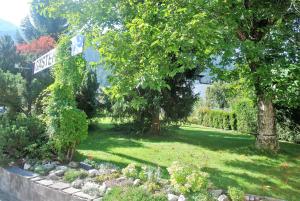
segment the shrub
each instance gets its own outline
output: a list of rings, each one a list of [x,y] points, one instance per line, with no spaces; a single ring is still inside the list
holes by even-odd
[[[154,168],[150,166],[142,166],[141,171],[139,173],[139,178],[143,181],[147,181],[156,182],[160,179],[161,175],[161,170],[158,166],[158,168]]]
[[[211,194],[206,191],[202,191],[204,192],[199,192],[188,195],[188,197],[187,197],[189,201],[215,201],[215,200]]]
[[[133,164],[129,164],[126,168],[122,169],[122,171],[123,175],[129,178],[138,178],[139,174],[138,169],[135,164],[131,163]]]
[[[250,99],[239,99],[233,103],[232,107],[236,115],[237,125],[237,130],[241,132],[248,133],[256,133],[257,131],[257,109],[254,104]]]
[[[88,173],[86,171],[80,170],[75,170],[71,169],[67,171],[66,171],[63,178],[65,180],[63,181],[72,182],[79,178],[82,179],[88,176]]]
[[[185,194],[190,193],[199,192],[203,190],[208,188],[208,175],[200,170],[200,169],[190,165],[182,165],[177,162],[174,162],[168,169],[168,171],[170,175],[170,180],[173,187],[181,193]]]
[[[165,196],[161,195],[153,195],[149,192],[139,187],[115,187],[117,188],[113,188],[109,193],[104,196],[103,201],[148,201],[167,201],[167,199]]]
[[[229,187],[228,189],[228,193],[232,201],[244,201],[245,197],[245,195],[243,191],[237,188],[233,187]]]
[[[19,159],[25,157],[34,158],[38,158],[42,159],[45,154],[46,150],[47,152],[46,146],[48,141],[48,137],[45,133],[45,127],[40,120],[35,117],[27,117],[23,114],[19,114],[15,119],[8,118],[7,116],[0,116],[0,155],[12,159]]]
[[[212,110],[208,108],[204,107],[199,107],[201,108],[197,108],[197,110],[192,118],[189,118],[193,121],[191,122],[194,123],[205,126],[210,127],[224,129],[231,130],[235,130],[237,126],[236,125],[236,116],[233,112],[229,111],[221,110]]]
[[[120,173],[118,172],[114,172],[110,174],[102,174],[96,177],[96,182],[100,183],[104,183],[102,182],[107,181],[115,179],[119,177],[120,175]]]

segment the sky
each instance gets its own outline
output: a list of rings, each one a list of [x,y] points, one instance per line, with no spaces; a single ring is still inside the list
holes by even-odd
[[[18,26],[19,26],[22,19],[28,14],[29,10],[29,4],[30,0],[0,0],[0,19],[2,19],[10,22]]]

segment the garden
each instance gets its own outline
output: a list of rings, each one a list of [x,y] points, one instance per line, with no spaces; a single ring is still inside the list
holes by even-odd
[[[0,36],[0,167],[15,167],[38,175],[32,182],[49,181],[67,186],[87,200],[120,201],[214,201],[277,201],[282,200],[295,201],[300,200],[300,119],[299,13],[300,5],[297,1],[213,1],[209,2],[200,0],[138,1],[89,0],[85,1],[51,0],[34,0],[30,3],[31,13],[21,24],[22,32],[15,41],[9,36]],[[204,87],[200,92],[195,91],[196,86]],[[210,82],[203,82],[203,78],[207,78]]]

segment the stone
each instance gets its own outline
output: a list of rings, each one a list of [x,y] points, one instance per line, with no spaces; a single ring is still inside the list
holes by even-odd
[[[84,181],[80,179],[75,180],[74,182],[72,182],[71,186],[78,189],[82,188],[83,184],[84,186]]]
[[[79,163],[77,162],[71,161],[68,165],[69,167],[74,168],[78,168],[79,167]]]
[[[57,172],[59,170],[67,171],[68,169],[68,167],[67,166],[59,165],[61,166],[57,166],[56,168]]]
[[[98,170],[94,169],[92,169],[88,171],[88,173],[90,177],[94,177],[98,175],[99,175],[99,174]]]
[[[72,194],[71,195],[76,193],[80,191],[81,190],[71,187],[65,189],[62,191],[68,194]]]
[[[223,194],[218,197],[218,201],[229,201],[229,198],[224,194]]]
[[[91,200],[93,199],[93,197],[89,195],[82,192],[78,192],[72,195],[74,195],[75,196],[86,199]]]
[[[89,170],[93,169],[93,166],[84,162],[80,162],[79,164],[81,168],[85,170]]]
[[[92,201],[102,201],[104,199],[101,197],[99,198],[97,198]]]
[[[48,187],[55,189],[62,190],[70,187],[70,184],[64,183],[62,182],[58,182]]]
[[[168,201],[178,201],[179,197],[177,195],[171,194],[169,194],[167,195]]]
[[[221,189],[217,189],[219,190],[211,190],[210,192],[213,197],[217,199],[220,195],[222,195],[224,191]]]
[[[25,163],[23,167],[24,170],[28,170],[32,167],[29,163]]]
[[[99,194],[100,196],[104,196],[108,188],[107,187],[105,183],[104,183],[100,186],[99,190]]]
[[[178,201],[186,201],[187,199],[183,196],[185,195],[180,195],[178,199]]]
[[[100,185],[97,184],[92,182],[86,182],[82,188],[82,191],[87,194],[91,196],[98,196],[99,194],[99,189]]]
[[[55,180],[55,181],[60,179],[60,177],[59,177],[54,173],[50,173],[48,176],[49,179],[54,180]]]
[[[60,177],[64,176],[65,170],[57,170],[53,173],[57,176]]]
[[[50,180],[45,179],[43,180],[35,181],[38,183],[45,186],[49,186],[53,184],[54,182]]]
[[[136,179],[135,181],[134,179],[133,186],[139,186],[141,184],[141,180],[140,179]]]
[[[55,169],[55,165],[52,163],[48,163],[43,165],[42,164],[43,169],[47,171],[48,172],[54,169]]]

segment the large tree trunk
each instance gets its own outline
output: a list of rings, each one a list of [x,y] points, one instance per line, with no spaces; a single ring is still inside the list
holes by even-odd
[[[275,109],[273,104],[271,100],[270,99],[265,97],[265,95],[258,95],[258,134],[256,140],[256,147],[260,149],[269,150],[274,152],[278,151],[279,147],[278,139],[277,137],[276,130]]]

